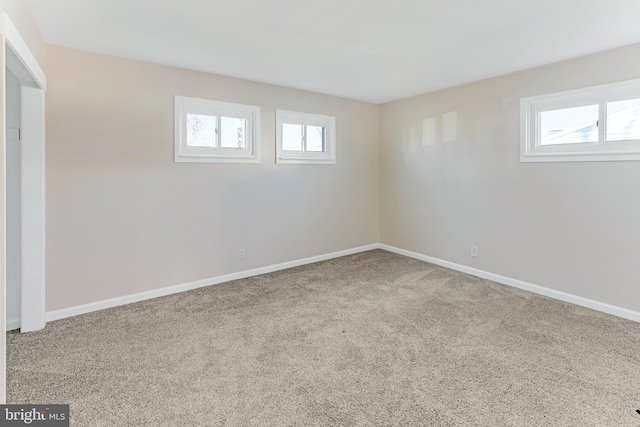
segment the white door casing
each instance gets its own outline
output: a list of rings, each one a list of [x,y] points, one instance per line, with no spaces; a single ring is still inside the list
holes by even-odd
[[[21,276],[22,280],[21,303],[21,332],[37,331],[43,329],[46,323],[45,316],[45,221],[45,156],[44,133],[44,90],[22,86],[21,151],[21,208],[22,216],[21,225],[22,261]]]

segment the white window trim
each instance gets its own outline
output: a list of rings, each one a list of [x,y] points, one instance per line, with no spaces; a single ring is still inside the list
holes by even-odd
[[[284,110],[276,110],[276,163],[281,164],[336,164],[336,120],[334,116],[330,116],[297,112]],[[282,132],[282,128],[283,123],[288,123],[317,126],[321,126],[325,128],[325,152],[312,152],[300,153],[283,150]]]
[[[640,160],[640,140],[620,141],[605,142],[606,122],[606,103],[626,99],[640,98],[640,78],[627,81],[525,98],[521,98],[520,115],[521,142],[520,157],[520,162],[562,162],[585,161],[617,161]],[[575,107],[590,104],[599,104],[599,141],[595,143],[588,143],[540,146],[540,112],[550,110]]]
[[[256,106],[180,96],[175,96],[175,117],[174,156],[175,162],[217,163],[260,163],[260,107]],[[223,148],[188,147],[186,143],[186,115],[193,112],[228,117],[234,117],[247,119],[247,133],[246,138],[247,148],[240,151],[235,149]]]

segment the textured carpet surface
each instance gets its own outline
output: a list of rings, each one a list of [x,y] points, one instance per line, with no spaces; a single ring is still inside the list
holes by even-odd
[[[26,334],[8,333],[8,399],[10,403],[70,403],[72,426],[433,426],[640,426],[640,328],[639,324],[574,306],[380,250],[350,256],[53,322],[40,332]]]

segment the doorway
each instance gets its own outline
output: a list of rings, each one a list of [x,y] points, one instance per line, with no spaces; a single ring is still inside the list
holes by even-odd
[[[44,328],[46,322],[45,311],[45,125],[44,121],[46,78],[44,73],[7,13],[0,13],[0,80],[2,84],[0,94],[0,142],[3,146],[0,150],[0,232],[0,331],[4,332],[7,328],[7,320],[16,321],[7,317],[9,309],[13,316],[19,316],[19,324],[21,332],[35,331]],[[0,404],[6,402],[6,337],[4,333],[0,339]]]
[[[21,333],[43,329],[46,323],[45,314],[45,157],[44,134],[44,92],[17,51],[11,45],[7,45],[5,53],[5,192],[5,223],[4,244],[5,250],[4,263],[6,294],[5,317],[8,327],[20,327]]]

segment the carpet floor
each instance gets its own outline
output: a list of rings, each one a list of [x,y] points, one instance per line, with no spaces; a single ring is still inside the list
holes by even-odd
[[[8,333],[8,403],[70,403],[72,426],[585,426],[640,426],[640,328],[640,324],[561,302],[381,250],[376,250],[52,322],[43,331],[29,334]]]

